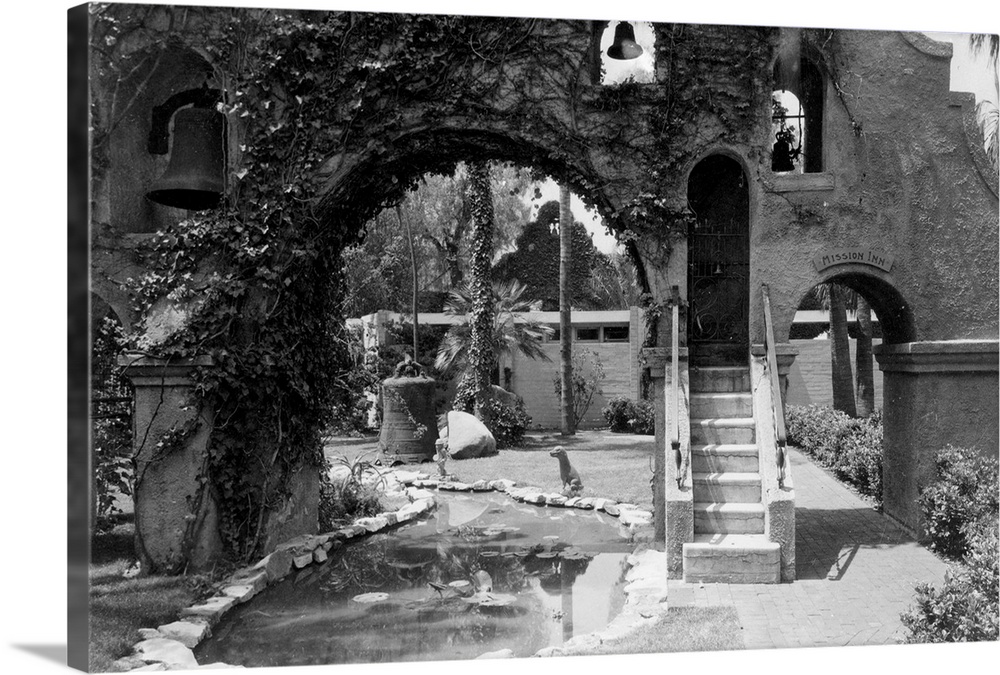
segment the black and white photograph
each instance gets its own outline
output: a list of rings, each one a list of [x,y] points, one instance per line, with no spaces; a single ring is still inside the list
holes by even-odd
[[[1000,248],[997,25],[967,3],[925,14],[865,13],[863,2],[814,16],[787,4],[733,11],[639,3],[320,3],[68,3],[52,13],[51,33],[67,32],[65,106],[26,91],[8,101],[8,128],[39,168],[53,163],[40,134],[15,122],[51,104],[56,137],[66,116],[67,183],[49,216],[44,191],[19,209],[5,273],[16,296],[45,271],[39,254],[58,245],[50,307],[67,324],[41,324],[42,296],[9,307],[16,373],[8,382],[15,438],[8,496],[8,585],[23,587],[8,609],[35,605],[9,639],[15,673],[55,665],[93,673],[246,668],[264,672],[435,673],[626,669],[851,670],[982,668],[1000,654],[998,507],[1000,436]],[[65,358],[47,381],[36,369],[43,350]],[[59,72],[24,75],[60,90]],[[20,522],[42,501],[47,523]],[[24,164],[19,180],[53,182]],[[39,638],[38,618],[66,628]],[[32,68],[24,54],[7,58],[12,71]]]

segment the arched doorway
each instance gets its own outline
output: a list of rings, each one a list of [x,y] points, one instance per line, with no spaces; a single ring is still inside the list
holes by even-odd
[[[742,166],[734,159],[721,155],[713,155],[699,162],[691,173],[688,182],[688,201],[697,218],[688,231],[688,343],[692,365],[745,365],[749,344],[748,318],[749,298],[749,190]]]

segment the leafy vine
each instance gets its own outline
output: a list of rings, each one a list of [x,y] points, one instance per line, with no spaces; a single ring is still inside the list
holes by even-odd
[[[773,49],[772,30],[662,24],[656,27],[660,82],[603,89],[580,84],[588,59],[583,22],[507,18],[171,7],[133,15],[103,4],[92,11],[100,87],[115,92],[116,103],[95,117],[101,149],[147,83],[169,49],[200,56],[208,83],[225,93],[219,108],[228,118],[233,137],[228,192],[222,205],[164,228],[140,252],[146,272],[131,283],[136,315],[147,319],[133,334],[133,347],[165,357],[210,356],[215,365],[197,370],[195,394],[214,417],[206,482],[220,508],[221,532],[230,555],[244,560],[260,552],[268,516],[290,496],[298,473],[323,467],[322,430],[329,426],[331,411],[352,395],[341,374],[353,367],[341,310],[340,251],[361,236],[364,223],[397,200],[425,173],[449,172],[459,160],[498,158],[529,166],[570,185],[600,212],[610,227],[625,239],[686,232],[693,217],[686,205],[672,200],[689,164],[700,153],[723,144],[747,144],[769,109],[768,50]],[[591,159],[599,153],[633,163],[605,179]],[[149,323],[167,312],[179,319],[167,326]],[[652,191],[634,190],[653,176]]]

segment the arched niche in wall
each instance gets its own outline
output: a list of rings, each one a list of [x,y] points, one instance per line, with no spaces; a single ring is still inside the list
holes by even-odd
[[[780,56],[774,64],[772,94],[772,134],[774,141],[772,148],[772,171],[779,172],[817,173],[823,171],[823,144],[824,80],[819,68],[804,56]]]
[[[628,82],[641,83],[655,83],[655,32],[651,22],[613,20],[606,22],[596,21],[592,23],[593,80],[594,84],[615,85]]]

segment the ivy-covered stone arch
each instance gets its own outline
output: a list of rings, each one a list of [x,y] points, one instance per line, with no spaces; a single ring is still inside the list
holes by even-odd
[[[348,158],[342,156],[334,159],[343,169],[331,176],[318,192],[320,219],[343,226],[348,217],[351,229],[358,229],[383,206],[398,201],[424,175],[430,173],[451,173],[459,162],[490,161],[508,162],[532,170],[536,175],[549,177],[572,188],[589,205],[605,213],[615,208],[615,201],[601,188],[601,178],[583,155],[569,155],[544,139],[526,137],[512,127],[496,126],[487,129],[480,123],[467,126],[452,122],[446,126],[431,127],[405,134],[395,139],[387,150]]]

